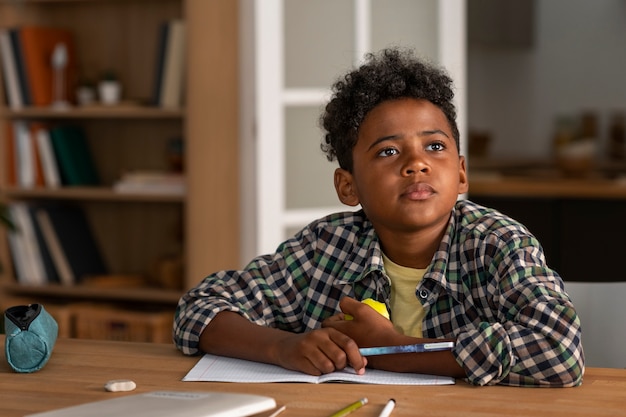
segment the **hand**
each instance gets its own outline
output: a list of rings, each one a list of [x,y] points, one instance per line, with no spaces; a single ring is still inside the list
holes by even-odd
[[[399,335],[395,329],[391,321],[381,315],[371,307],[356,300],[349,297],[345,297],[340,302],[342,313],[332,316],[325,320],[322,324],[322,328],[333,328],[347,335],[354,340],[355,340],[359,347],[365,347],[383,345],[387,345],[393,337]],[[353,320],[345,320],[345,315],[353,316]]]
[[[357,344],[349,337],[337,330],[332,328],[316,330],[301,334],[289,333],[277,342],[277,361],[282,367],[307,373],[313,375],[319,375],[343,369],[347,366],[351,366],[359,374],[364,373],[367,362],[366,358],[360,355]]]

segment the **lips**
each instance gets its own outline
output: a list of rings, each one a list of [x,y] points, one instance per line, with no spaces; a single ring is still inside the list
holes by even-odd
[[[401,195],[412,200],[422,200],[426,199],[435,194],[434,188],[430,185],[426,183],[414,183],[405,189],[405,192]]]

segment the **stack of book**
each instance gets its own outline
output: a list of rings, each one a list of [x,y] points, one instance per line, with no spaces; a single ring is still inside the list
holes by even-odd
[[[29,123],[22,120],[17,120],[6,124],[7,129],[5,133],[6,143],[6,173],[9,185],[25,188],[39,187],[80,186],[98,185],[100,181],[93,159],[85,133],[81,128],[74,126],[57,126],[51,128],[40,122]]]
[[[108,270],[87,218],[79,207],[70,205],[37,205],[20,202],[9,204],[9,214],[16,228],[8,233],[9,246],[18,283],[30,285],[42,285],[50,283],[59,283],[63,285],[75,285],[90,276],[107,274]]]
[[[113,188],[116,192],[123,193],[152,194],[179,195],[182,196],[186,191],[186,183],[184,175],[181,173],[162,171],[131,171],[123,174],[121,178],[114,184]]]
[[[16,28],[0,29],[0,54],[8,103],[10,108],[19,109],[25,106],[49,106],[60,100],[69,101],[75,85],[76,73],[76,63],[75,44],[73,34],[67,29],[37,26],[22,26]],[[54,51],[62,51],[57,55]],[[57,68],[55,68],[55,56]]]

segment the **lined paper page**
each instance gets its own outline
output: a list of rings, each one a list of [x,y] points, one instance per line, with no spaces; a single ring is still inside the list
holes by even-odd
[[[220,356],[205,354],[194,367],[183,379],[183,381],[238,382],[258,383],[277,382],[300,382],[317,383],[317,377],[295,371],[288,370],[278,366],[256,362]]]
[[[295,371],[288,370],[278,366],[256,362],[207,354],[205,354],[183,379],[183,381],[235,382],[246,383],[299,382],[311,383],[340,382],[389,385],[445,385],[454,384],[454,378],[410,373],[398,373],[371,369],[367,369],[364,375],[357,375],[350,367],[342,371],[326,374],[318,377]]]

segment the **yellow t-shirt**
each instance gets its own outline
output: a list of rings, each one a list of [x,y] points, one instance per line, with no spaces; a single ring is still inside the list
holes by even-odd
[[[415,337],[422,337],[422,323],[425,312],[419,300],[416,295],[416,288],[424,276],[426,269],[417,269],[406,267],[396,264],[383,254],[383,259],[385,270],[391,281],[391,297],[390,302],[392,322],[396,328],[404,334]]]

